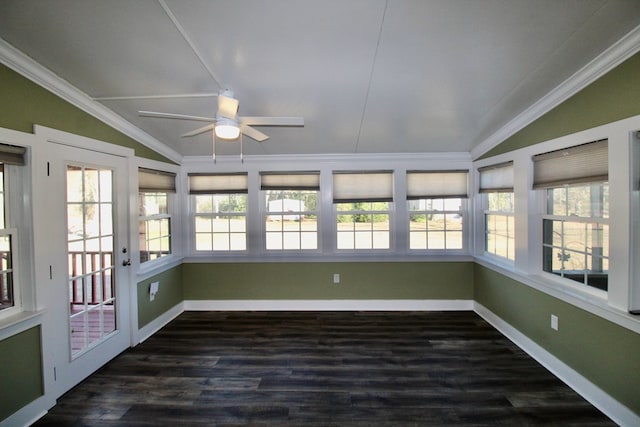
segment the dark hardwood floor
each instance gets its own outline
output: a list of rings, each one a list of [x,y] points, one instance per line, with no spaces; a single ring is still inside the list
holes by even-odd
[[[463,425],[467,426],[520,425],[597,426],[614,425],[610,420],[472,312],[222,312],[185,312],[147,341],[125,352],[61,398],[53,409],[36,426],[188,426],[192,425],[221,426],[245,425],[292,426],[412,426]]]

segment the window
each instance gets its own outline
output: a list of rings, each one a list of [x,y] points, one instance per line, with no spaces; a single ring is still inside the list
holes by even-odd
[[[448,250],[463,249],[463,200],[467,198],[468,184],[468,171],[431,171],[427,172],[407,171],[407,191],[409,222],[409,247],[413,250],[424,250],[441,249]]]
[[[140,168],[139,173],[139,236],[140,264],[164,257],[171,254],[171,218],[168,207],[170,193],[175,193],[175,174],[166,172]]]
[[[424,199],[412,200],[408,201],[409,219],[410,249],[414,250],[439,249],[463,249],[463,231],[462,208],[463,198],[448,198],[446,199]]]
[[[484,210],[484,249],[485,253],[512,261],[515,261],[515,233],[514,210],[513,171],[513,162],[508,162],[485,167],[479,169],[480,179],[480,192],[484,194],[483,200]]]
[[[267,250],[318,250],[318,220],[317,199],[319,187],[319,172],[296,173],[269,173],[263,172],[261,176],[261,189],[264,193],[265,207],[265,244]]]
[[[485,251],[490,254],[502,257],[513,261],[515,257],[514,202],[514,192],[490,192],[486,194],[486,202],[487,206],[484,213],[485,223]]]
[[[189,174],[189,183],[190,191],[193,203],[195,239],[195,251],[244,251],[247,247],[247,197],[248,185],[246,172],[237,174]]]
[[[543,271],[548,272],[603,291],[608,291],[609,249],[609,223],[608,146],[607,140],[603,140],[570,148],[534,156],[534,188],[544,190],[546,197],[546,212],[543,218]]]
[[[9,202],[10,176],[19,180],[19,173],[9,174],[10,171],[18,172],[19,167],[25,165],[25,148],[0,143],[0,312],[9,313],[16,309],[21,309],[20,298],[20,288],[16,282],[17,278],[15,267],[16,261],[15,257],[16,253],[15,245],[17,238],[17,229],[13,227],[11,206]],[[19,188],[19,183],[15,183],[15,189]]]
[[[337,249],[390,249],[390,215],[393,198],[393,176],[391,172],[383,171],[375,172],[334,172],[333,179],[333,197],[336,215],[337,233]]]
[[[0,269],[0,310],[13,307],[15,303],[13,277],[12,247],[11,242],[14,230],[7,228],[5,214],[5,205],[4,164],[0,164],[0,260],[1,264]]]

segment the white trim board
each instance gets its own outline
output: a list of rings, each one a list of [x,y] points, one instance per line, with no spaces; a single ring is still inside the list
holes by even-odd
[[[468,300],[184,300],[184,311],[469,311],[473,310],[473,300]]]
[[[0,427],[23,426],[30,426],[48,413],[48,409],[52,408],[56,404],[55,399],[52,403],[45,395],[39,397],[35,400],[24,406],[5,419],[0,422]]]
[[[184,304],[182,301],[171,308],[137,331],[136,345],[145,341],[161,329],[178,316],[184,312]]]
[[[474,302],[474,311],[506,337],[541,364],[549,371],[614,421],[622,426],[640,426],[640,417],[576,371],[499,317],[481,304]]]

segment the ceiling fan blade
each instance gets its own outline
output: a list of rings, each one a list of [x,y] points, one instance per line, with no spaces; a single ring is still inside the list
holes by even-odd
[[[186,98],[218,97],[218,93],[185,93],[181,94],[176,94],[154,95],[143,95],[121,96],[99,96],[93,97],[94,100],[99,101],[106,101],[129,100],[144,100],[163,99]]]
[[[231,119],[235,119],[239,106],[238,100],[232,97],[222,94],[218,95],[218,115]]]
[[[239,119],[241,123],[245,125],[262,126],[304,126],[304,119],[301,117],[262,117],[259,116],[255,117],[240,117]]]
[[[207,125],[184,134],[180,136],[183,137],[190,137],[198,135],[211,130],[214,129],[215,125],[214,123]]]
[[[270,138],[265,134],[259,131],[244,124],[240,127],[242,134],[255,140],[258,142],[262,142]]]
[[[170,119],[191,120],[196,121],[215,122],[215,118],[196,116],[186,115],[171,113],[167,113],[148,111],[138,111],[138,114],[143,117],[147,117],[162,118]]]

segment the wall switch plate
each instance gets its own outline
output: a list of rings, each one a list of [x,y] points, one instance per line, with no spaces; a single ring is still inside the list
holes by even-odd
[[[558,318],[557,316],[552,314],[551,317],[551,327],[552,329],[557,331],[558,329]]]
[[[333,276],[333,283],[335,284],[339,284],[340,282],[340,274],[338,273],[334,273]]]

